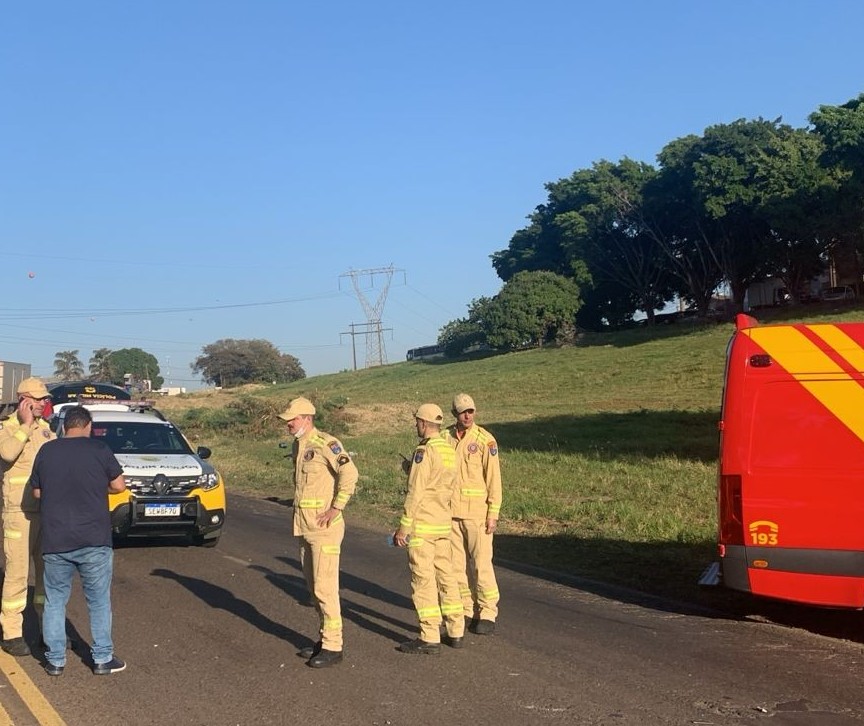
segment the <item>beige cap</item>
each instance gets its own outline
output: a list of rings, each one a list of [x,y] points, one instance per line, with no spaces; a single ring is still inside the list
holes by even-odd
[[[278,415],[279,418],[288,421],[293,419],[300,415],[309,415],[314,416],[316,412],[315,407],[310,400],[304,397],[299,397],[292,400],[289,404],[289,406],[285,411]]]
[[[435,424],[442,424],[444,419],[443,413],[440,407],[432,403],[425,403],[418,407],[414,414],[414,417]]]
[[[476,411],[476,407],[472,398],[468,394],[460,393],[454,397],[452,407],[453,412],[458,415],[465,411],[470,409]]]
[[[21,381],[17,389],[17,395],[26,395],[38,399],[50,397],[50,394],[42,380],[36,377],[30,377]]]

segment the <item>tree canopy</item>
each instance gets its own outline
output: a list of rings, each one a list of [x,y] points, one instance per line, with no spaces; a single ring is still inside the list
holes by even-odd
[[[748,286],[769,276],[781,278],[795,303],[806,285],[833,263],[838,278],[861,289],[864,269],[864,94],[841,106],[822,106],[811,115],[809,128],[793,128],[780,120],[744,119],[710,126],[700,135],[690,135],[669,141],[658,154],[656,166],[625,158],[616,163],[602,160],[563,179],[546,184],[547,200],[529,215],[527,225],[514,233],[507,248],[492,254],[492,264],[505,285],[519,273],[545,271],[569,278],[577,284],[581,306],[576,319],[581,327],[593,329],[625,323],[641,310],[652,322],[653,312],[678,297],[705,314],[719,285],[726,283],[736,307],[741,310]],[[474,317],[446,325],[441,334],[450,341],[473,330],[465,327]]]
[[[221,339],[203,347],[202,353],[191,365],[193,373],[200,374],[205,382],[226,388],[237,386],[248,383],[285,383],[305,378],[305,373],[298,359],[290,354],[283,354],[271,342],[259,339],[251,340]]]
[[[127,348],[108,353],[105,359],[105,371],[110,373],[110,382],[119,385],[128,384],[137,388],[144,388],[143,381],[149,380],[152,389],[157,389],[162,387],[164,380],[160,373],[160,367],[155,356],[139,348]]]

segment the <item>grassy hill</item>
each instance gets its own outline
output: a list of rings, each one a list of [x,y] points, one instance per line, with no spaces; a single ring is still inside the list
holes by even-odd
[[[496,550],[498,556],[669,596],[694,600],[704,599],[695,583],[703,567],[714,558],[717,429],[726,345],[734,327],[728,324],[705,326],[678,324],[652,330],[642,328],[611,334],[586,336],[573,348],[528,351],[455,362],[399,363],[374,369],[314,377],[289,385],[199,392],[159,402],[195,441],[213,447],[215,460],[231,490],[282,499],[291,498],[288,451],[277,444],[290,441],[276,415],[296,394],[312,397],[321,412],[319,427],[339,436],[354,456],[361,474],[359,489],[349,508],[348,521],[360,519],[388,530],[395,527],[406,484],[399,454],[410,454],[416,440],[411,413],[420,402],[435,401],[447,412],[454,393],[469,392],[478,404],[477,421],[495,434],[500,446],[505,498]],[[860,310],[812,308],[780,311],[789,320],[826,321],[861,319]]]

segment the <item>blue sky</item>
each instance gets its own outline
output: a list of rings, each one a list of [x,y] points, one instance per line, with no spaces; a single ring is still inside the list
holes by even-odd
[[[854,0],[815,3],[792,0],[706,2],[614,0],[604,2],[483,0],[435,3],[260,0],[149,0],[145,3],[50,0],[6,5],[0,25],[0,249],[0,360],[32,363],[34,375],[51,375],[56,351],[78,349],[86,368],[92,349],[138,347],[156,355],[167,384],[200,386],[189,366],[204,346],[222,338],[263,338],[300,359],[309,376],[353,367],[349,326],[367,321],[346,272],[395,267],[383,312],[387,358],[402,361],[408,348],[434,342],[442,325],[466,314],[471,299],[495,294],[502,286],[489,261],[545,198],[544,185],[604,159],[633,158],[650,162],[667,142],[717,123],[761,116],[803,126],[820,104],[842,104],[864,91],[860,30],[864,25],[864,3]],[[365,299],[376,303],[385,275],[363,277]],[[363,339],[358,337],[358,362],[365,362]]]

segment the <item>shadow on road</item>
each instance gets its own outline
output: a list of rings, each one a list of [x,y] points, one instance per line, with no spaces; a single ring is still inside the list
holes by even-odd
[[[403,642],[406,634],[416,630],[416,622],[409,623],[385,614],[378,608],[374,607],[374,602],[380,602],[413,612],[413,604],[410,599],[342,569],[340,573],[340,584],[342,613],[343,617],[363,629],[396,642]],[[253,569],[263,572],[270,582],[292,596],[296,596],[293,585],[290,592],[282,586],[289,579],[302,583],[302,597],[295,598],[303,604],[312,605],[305,583],[305,579],[291,578],[272,572],[261,566],[253,566]],[[302,569],[299,560],[289,557],[279,557],[278,560],[302,573]],[[366,606],[354,598],[345,597],[346,590],[370,599],[372,603]],[[401,630],[391,630],[390,625]]]
[[[496,535],[496,566],[572,587],[604,597],[661,611],[705,617],[768,622],[776,625],[804,629],[816,634],[864,644],[864,613],[859,610],[846,610],[817,607],[766,599],[721,588],[701,588],[697,583],[701,570],[693,569],[693,563],[710,564],[714,546],[712,542],[692,543],[636,543],[598,538],[589,540],[566,536],[536,537],[517,535]],[[537,566],[541,562],[556,562],[557,569]],[[502,608],[506,602],[506,592],[502,592]],[[646,573],[657,573],[650,580]]]
[[[292,644],[299,649],[308,645],[309,639],[293,630],[265,616],[253,605],[247,601],[237,597],[227,589],[198,578],[181,575],[173,571],[164,569],[155,569],[150,573],[155,576],[176,581],[211,607],[224,610],[241,619],[265,633],[273,635]]]

